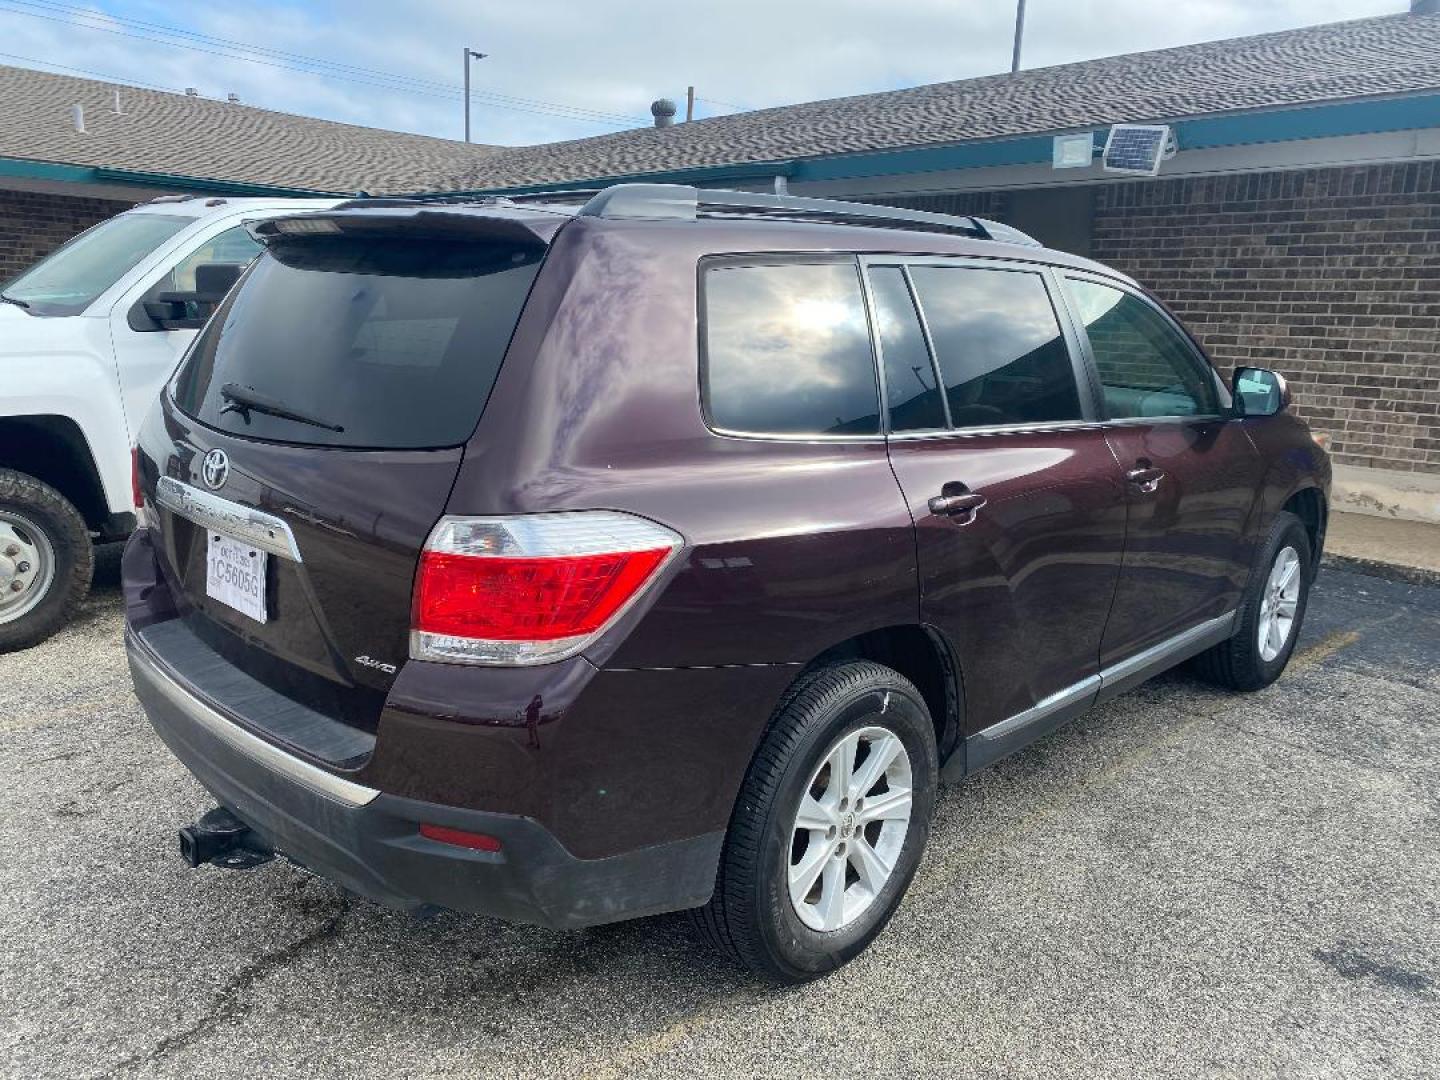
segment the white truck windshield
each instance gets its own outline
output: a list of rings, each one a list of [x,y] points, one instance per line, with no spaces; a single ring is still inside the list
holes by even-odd
[[[159,245],[195,221],[195,217],[146,213],[128,213],[108,220],[79,235],[0,289],[6,299],[19,303],[36,315],[74,315],[83,311],[103,292]]]

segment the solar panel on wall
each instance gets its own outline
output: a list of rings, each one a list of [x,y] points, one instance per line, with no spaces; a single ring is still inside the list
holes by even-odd
[[[1165,125],[1115,125],[1111,129],[1102,157],[1103,167],[1108,171],[1152,176],[1157,174],[1170,140],[1170,128]]]

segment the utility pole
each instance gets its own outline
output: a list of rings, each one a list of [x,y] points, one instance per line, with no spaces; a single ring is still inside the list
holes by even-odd
[[[695,100],[695,90],[694,86],[688,86],[687,92],[686,123],[693,120]]]
[[[471,141],[471,131],[470,108],[471,104],[470,85],[470,62],[472,57],[477,60],[484,59],[487,55],[467,47],[463,48],[464,82],[464,139],[467,144]]]
[[[1017,7],[1014,36],[1011,71],[1013,74],[1020,69],[1021,50],[1024,27],[1025,7],[1026,0],[1017,0]]]

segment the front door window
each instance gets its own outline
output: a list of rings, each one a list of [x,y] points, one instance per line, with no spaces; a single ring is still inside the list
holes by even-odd
[[[1131,293],[1092,281],[1070,278],[1066,284],[1088,337],[1102,389],[1107,417],[1114,419],[1179,416],[1211,416],[1221,411],[1218,385],[1212,369],[1200,361],[1190,345],[1153,306]]]

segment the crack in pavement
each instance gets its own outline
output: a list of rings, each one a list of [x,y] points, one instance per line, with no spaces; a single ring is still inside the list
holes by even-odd
[[[156,1064],[171,1054],[184,1048],[225,1023],[243,1016],[250,1007],[241,1000],[244,992],[271,971],[282,968],[338,935],[341,922],[350,909],[350,900],[341,898],[338,908],[311,932],[271,952],[265,953],[240,969],[216,994],[206,1011],[187,1027],[163,1038],[152,1049],[130,1055],[94,1076],[96,1080],[119,1076],[143,1066]]]

